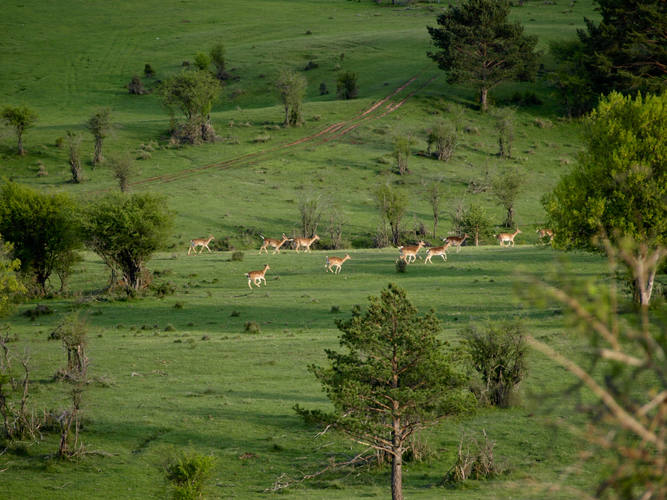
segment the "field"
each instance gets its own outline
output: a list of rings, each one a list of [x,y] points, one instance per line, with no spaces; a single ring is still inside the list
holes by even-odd
[[[69,130],[83,133],[82,151],[88,160],[94,144],[83,124],[100,107],[111,107],[116,128],[104,144],[105,157],[151,145],[150,157],[136,161],[131,191],[161,193],[175,217],[175,233],[149,264],[157,283],[171,283],[175,294],[122,300],[97,293],[108,281],[108,271],[93,253],[84,253],[66,296],[40,300],[56,312],[31,321],[21,314],[38,303],[23,304],[7,321],[16,353],[29,351],[33,367],[33,403],[51,410],[65,405],[65,387],[51,378],[64,361],[62,347],[47,337],[68,312],[79,309],[88,317],[91,384],[84,394],[85,427],[82,436],[87,449],[104,452],[70,464],[47,457],[57,449],[56,435],[48,434],[42,442],[0,453],[0,498],[162,498],[167,496],[163,468],[168,458],[184,448],[214,455],[217,461],[209,493],[214,498],[263,498],[281,473],[297,478],[358,450],[337,437],[314,437],[320,429],[304,424],[291,407],[326,408],[328,403],[307,366],[325,361],[324,349],[337,347],[336,322],[391,282],[401,285],[422,313],[433,308],[443,324],[442,338],[457,346],[464,326],[488,320],[521,317],[531,333],[568,353],[575,353],[581,341],[568,331],[560,308],[527,304],[516,298],[517,273],[546,275],[562,256],[537,241],[535,231],[546,219],[539,200],[574,163],[581,146],[579,123],[563,119],[545,73],[551,66],[548,41],[574,36],[584,17],[596,17],[592,1],[526,1],[511,14],[539,38],[545,69],[536,83],[505,84],[491,92],[497,109],[517,107],[513,159],[499,160],[495,115],[478,113],[473,89],[446,84],[446,77],[425,54],[431,47],[426,29],[447,2],[392,7],[371,2],[297,0],[244,2],[195,0],[91,3],[71,0],[49,3],[13,0],[3,5],[0,70],[0,104],[33,107],[40,119],[25,135],[26,157],[16,157],[13,131],[0,129],[0,169],[2,175],[45,192],[66,192],[83,201],[118,188],[108,168],[85,166],[86,183],[71,185],[66,150],[55,144]],[[406,498],[573,498],[569,489],[543,491],[542,482],[591,489],[600,465],[575,465],[580,446],[562,426],[582,423],[572,401],[559,397],[572,381],[566,373],[541,356],[531,352],[529,376],[521,388],[521,404],[509,410],[485,409],[474,415],[444,422],[424,435],[433,454],[427,461],[405,465]],[[395,272],[396,249],[368,249],[380,222],[372,191],[387,181],[405,192],[410,201],[404,229],[432,228],[431,208],[424,192],[427,185],[439,180],[444,191],[438,237],[450,233],[450,217],[459,203],[480,202],[498,224],[505,215],[488,190],[473,191],[508,166],[520,171],[525,182],[516,207],[516,219],[522,231],[515,248],[500,248],[487,241],[428,265],[418,262],[403,275]],[[172,147],[164,140],[170,117],[155,94],[132,97],[124,86],[150,62],[163,80],[218,41],[225,43],[230,73],[239,78],[228,82],[212,115],[219,142],[195,147]],[[323,271],[326,252],[258,256],[259,234],[299,233],[299,202],[316,197],[324,210],[319,232],[325,241],[331,212],[344,219],[343,236],[352,257],[338,277]],[[467,432],[486,430],[508,472],[499,479],[448,489],[439,484],[453,462],[463,429]],[[284,492],[287,498],[387,498],[389,469],[376,466],[368,471],[325,475]],[[271,85],[280,68],[303,69],[312,60],[319,66],[303,73],[309,80],[303,128],[281,128],[282,111]],[[460,108],[462,130],[454,157],[444,164],[424,156],[427,130],[437,118],[453,118]],[[606,264],[597,256],[574,252],[559,275],[587,279],[602,276]],[[188,240],[209,234],[246,253],[242,261],[231,261],[231,251],[186,257]],[[407,177],[393,173],[392,137],[409,133],[416,139]],[[346,102],[336,98],[336,76],[343,69],[359,73],[360,97]],[[250,291],[243,274],[268,262],[267,287]],[[540,104],[516,107],[511,98],[534,93]],[[246,322],[257,322],[260,332],[245,332]],[[321,81],[331,92],[320,96]]]

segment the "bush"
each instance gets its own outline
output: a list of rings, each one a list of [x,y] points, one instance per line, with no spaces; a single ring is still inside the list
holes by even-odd
[[[406,260],[400,258],[398,259],[397,259],[395,264],[396,266],[396,272],[399,273],[405,273],[408,265]]]
[[[131,80],[127,85],[128,90],[130,94],[137,95],[141,95],[149,93],[144,87],[139,76],[134,75]]]
[[[260,333],[261,329],[258,323],[254,321],[249,321],[245,323],[245,332],[250,333]]]
[[[457,458],[455,463],[452,467],[446,474],[443,480],[443,484],[449,485],[462,482],[471,479],[479,480],[484,479],[493,479],[504,472],[504,468],[497,464],[494,457],[493,450],[495,442],[489,441],[485,430],[483,430],[483,442],[478,441],[474,436],[462,436],[459,443]]]
[[[306,65],[304,68],[304,71],[313,70],[311,69],[316,69],[320,66],[314,61],[310,60]]]
[[[325,82],[321,82],[319,86],[319,91],[320,95],[324,95],[329,94],[329,91]]]
[[[144,69],[144,73],[145,77],[150,78],[152,78],[154,75],[155,77],[155,71],[149,63],[146,63]]]
[[[240,251],[236,251],[232,253],[231,257],[231,261],[243,261],[244,256],[244,252]]]
[[[346,100],[354,98],[358,95],[359,90],[357,84],[357,74],[351,71],[347,71],[342,73],[338,76],[337,83],[337,92],[338,96]]]
[[[176,500],[196,500],[202,498],[203,491],[205,482],[209,477],[215,464],[215,458],[211,456],[198,454],[194,453],[185,453],[175,459],[171,464],[167,465],[165,472],[166,478],[172,485],[173,498]]]
[[[194,65],[200,70],[206,70],[210,64],[211,62],[210,56],[204,53],[200,52],[201,53],[197,53],[194,59]]]
[[[456,128],[452,124],[441,121],[433,126],[428,132],[428,139],[427,137],[428,147],[427,152],[430,156],[432,147],[439,161],[448,161],[452,157],[458,141]]]
[[[482,388],[477,398],[494,406],[505,408],[510,406],[512,393],[525,376],[527,371],[525,356],[527,348],[522,326],[518,323],[510,321],[488,325],[483,332],[471,327],[463,332],[463,346],[471,358],[474,369],[478,372],[482,380]]]

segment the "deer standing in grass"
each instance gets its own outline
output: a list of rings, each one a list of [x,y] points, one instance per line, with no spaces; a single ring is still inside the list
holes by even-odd
[[[273,247],[273,254],[280,253],[280,248],[288,241],[292,241],[292,239],[287,238],[283,232],[281,240],[269,238],[265,238],[264,236],[260,234],[261,239],[262,238],[263,242],[259,251],[260,255],[263,249],[268,255],[267,246]]]
[[[445,262],[447,260],[447,256],[446,251],[452,243],[448,241],[442,246],[436,247],[432,247],[427,249],[427,254],[425,259],[425,263],[427,262],[432,263],[431,258],[434,256],[441,256]]]
[[[350,255],[346,254],[344,258],[335,257],[331,257],[327,256],[326,259],[325,267],[328,273],[330,271],[335,273],[333,274],[339,274],[342,266],[344,262],[351,259]],[[335,266],[336,270],[332,270]]]
[[[266,264],[263,270],[250,271],[244,275],[248,278],[248,285],[251,290],[252,288],[252,282],[259,288],[262,280],[266,286],[265,272],[270,269],[270,265]]]
[[[310,246],[316,241],[320,239],[320,238],[316,233],[313,237],[309,238],[304,237],[300,237],[294,238],[295,245],[296,245],[295,249],[298,254],[300,246],[305,248],[304,252],[310,252]]]
[[[190,240],[190,246],[188,252],[188,256],[194,250],[196,256],[197,254],[196,248],[201,246],[200,254],[205,247],[210,253],[211,251],[208,245],[211,241],[215,239],[213,235],[209,235],[209,238],[204,238],[194,239]]]
[[[399,258],[404,260],[407,263],[413,263],[416,259],[418,253],[420,249],[426,245],[425,241],[420,240],[417,246],[402,246],[398,247],[400,254]]]
[[[514,233],[500,233],[495,236],[498,239],[500,246],[508,246],[504,244],[507,243],[511,243],[511,246],[514,246],[514,239],[518,234],[522,232],[518,227]]]
[[[456,247],[457,247],[457,252],[458,254],[460,250],[463,243],[469,236],[466,232],[463,237],[455,236],[449,236],[445,238],[443,238],[443,241],[447,242],[452,245]]]
[[[553,230],[546,228],[542,228],[544,229],[537,229],[536,231],[538,234],[540,239],[547,237],[545,236],[549,236],[550,240],[548,241],[552,242],[553,240],[554,234]]]

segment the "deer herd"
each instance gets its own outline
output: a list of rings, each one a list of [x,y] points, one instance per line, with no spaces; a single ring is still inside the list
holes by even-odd
[[[464,233],[464,236],[450,236],[443,238],[444,245],[440,246],[430,246],[421,239],[416,246],[398,246],[399,254],[397,262],[402,261],[407,265],[415,262],[421,249],[426,247],[426,256],[423,263],[432,263],[432,257],[442,256],[443,261],[447,261],[447,250],[451,247],[456,247],[456,253],[460,252],[461,247],[469,235]],[[303,253],[310,252],[312,244],[321,238],[316,234],[311,237],[301,237],[289,238],[283,233],[281,239],[266,238],[260,234],[262,241],[259,251],[260,256],[263,250],[268,256],[268,246],[273,248],[272,254],[279,254],[282,247],[289,242],[293,242],[296,254],[303,248]],[[253,284],[259,288],[263,282],[266,286],[265,273],[272,268],[267,263],[262,270],[249,271],[245,275],[248,280],[248,285],[251,290]],[[344,263],[352,258],[347,253],[344,257],[326,256],[325,270],[334,274],[339,274]],[[195,255],[203,253],[204,248],[211,252],[209,245],[214,238],[212,234],[207,238],[199,238],[190,240],[188,255],[193,251]],[[498,240],[500,247],[514,246],[514,238],[523,232],[517,227],[514,233],[500,233],[493,236]],[[549,242],[553,241],[555,231],[545,228],[538,228],[536,232],[541,240],[549,236]],[[202,248],[197,252],[198,247]]]

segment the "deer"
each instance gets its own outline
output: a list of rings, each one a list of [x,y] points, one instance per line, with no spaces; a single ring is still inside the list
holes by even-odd
[[[284,232],[281,240],[269,238],[265,238],[261,233],[260,236],[263,240],[259,253],[260,255],[263,249],[268,255],[267,247],[269,246],[274,247],[273,254],[280,253],[280,248],[288,241],[292,241],[292,239],[286,237]]]
[[[203,252],[203,249],[206,248],[210,253],[211,251],[208,245],[211,241],[215,239],[213,235],[209,235],[209,238],[202,238],[194,239],[190,240],[190,244],[188,252],[188,255],[190,255],[191,251],[194,250],[196,256],[197,254],[196,247],[202,247],[199,253]]]
[[[336,257],[331,257],[327,256],[325,266],[327,272],[331,271],[335,274],[339,274],[342,266],[344,262],[351,259],[350,255],[346,254],[344,258]],[[332,270],[335,266],[336,270]]]
[[[550,242],[554,241],[553,240],[554,234],[553,230],[546,228],[539,229],[539,227],[535,232],[539,234],[539,238],[542,239],[546,237],[544,236],[549,236],[550,238]]]
[[[304,252],[310,252],[310,246],[316,241],[321,238],[316,234],[310,238],[304,237],[300,237],[294,238],[295,245],[295,249],[298,254],[299,248],[303,246],[305,248]]]
[[[440,255],[444,261],[447,261],[447,256],[446,251],[452,243],[448,241],[442,246],[436,247],[432,247],[427,249],[427,254],[425,259],[425,263],[427,262],[432,263],[432,257]]]
[[[266,284],[265,274],[270,268],[269,264],[266,264],[263,270],[259,270],[251,271],[245,274],[248,279],[248,285],[251,290],[253,281],[257,287],[260,287],[261,282],[264,281],[265,286]]]
[[[469,236],[466,232],[463,237],[455,236],[449,236],[445,238],[443,238],[443,241],[447,242],[456,247],[457,247],[457,252],[458,254],[460,250],[463,243]]]
[[[514,239],[517,235],[518,234],[522,232],[518,227],[514,233],[500,233],[494,236],[498,239],[500,246],[507,246],[503,243],[507,242],[511,243],[512,246],[514,246]]]
[[[426,246],[426,243],[420,239],[417,246],[399,246],[398,248],[400,252],[399,258],[403,260],[408,264],[413,262],[416,260],[417,254],[422,247]]]

